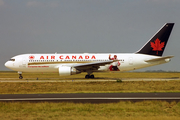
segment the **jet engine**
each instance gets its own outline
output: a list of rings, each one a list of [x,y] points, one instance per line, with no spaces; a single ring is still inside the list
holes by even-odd
[[[71,67],[66,67],[62,66],[64,67],[59,67],[59,75],[62,76],[66,76],[82,73],[80,71],[75,68]]]

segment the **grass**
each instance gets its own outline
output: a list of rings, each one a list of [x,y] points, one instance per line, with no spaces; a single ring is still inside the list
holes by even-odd
[[[97,79],[115,79],[118,81],[116,82],[42,82],[38,83],[32,82],[28,82],[29,81],[33,79],[39,78],[39,80],[44,79],[48,81],[49,80],[59,79],[60,80],[68,80],[77,79],[86,80],[85,78],[81,79],[86,74],[67,76],[67,78],[63,77],[59,77],[57,73],[24,73],[24,77],[23,81],[27,81],[18,83],[14,82],[8,83],[1,82],[0,85],[0,94],[19,94],[40,93],[102,93],[133,92],[180,92],[180,81],[128,81],[124,82],[126,81],[121,82],[121,78],[172,78],[176,78],[180,77],[180,73],[96,73]],[[1,78],[2,80],[6,80],[5,76],[13,79],[14,81],[14,77],[18,75],[16,72],[0,72]]]
[[[101,120],[99,119],[108,120],[142,120],[146,119],[151,120],[180,120],[180,103],[173,102],[169,103],[164,101],[148,101],[136,102],[122,101],[117,103],[90,104],[88,103],[84,104],[78,103],[53,103],[43,102],[39,103],[19,102],[0,102],[0,116],[1,120],[39,120],[59,120],[57,119],[66,120]],[[36,79],[38,76],[39,80],[43,79],[50,80],[65,80],[79,79],[86,80],[84,77],[84,73],[82,74],[64,77],[59,77],[57,73],[25,73],[23,74],[25,82],[17,83],[13,82],[7,83],[0,82],[0,94],[10,94],[49,93],[93,93],[132,92],[180,92],[180,81],[139,81],[125,82],[120,80],[123,78],[180,78],[180,73],[95,73],[96,79],[116,79],[118,82],[47,82],[35,83],[27,82],[27,80]],[[14,72],[0,72],[1,80],[5,80],[9,78],[13,78],[11,80],[18,78],[18,74]]]
[[[130,81],[128,82],[43,82],[37,83],[33,82],[17,83],[0,83],[0,94],[20,94],[39,93],[111,93],[136,92],[180,92],[180,81],[145,81],[147,82],[142,81],[138,81],[132,82],[134,81]]]
[[[89,120],[94,119],[92,120],[97,120],[101,119],[106,120],[112,119],[110,120],[142,120],[146,119],[151,120],[171,120],[169,119],[178,120],[180,117],[180,103],[172,102],[171,103],[158,101],[148,101],[138,102],[134,103],[126,101],[126,102],[113,103],[103,104],[83,104],[77,103],[79,104],[71,103],[49,103],[45,102],[41,103],[28,103],[26,102],[22,103],[18,102],[14,103],[5,103],[1,102],[0,105],[0,116],[1,120],[11,119],[16,120],[53,120],[59,119],[64,120],[85,120],[85,119]]]
[[[114,79],[131,78],[180,78],[180,74],[179,72],[165,73],[145,73],[147,72],[141,73],[142,72],[137,73],[125,72],[126,73],[112,72],[104,72],[102,73],[94,73],[96,79]],[[84,76],[87,74],[85,73],[75,75],[59,77],[58,73],[23,73],[24,80],[33,79],[39,78],[39,80],[44,79],[48,80],[53,79],[63,80],[66,79],[66,80],[73,79],[81,79],[85,80]],[[17,72],[0,72],[0,78],[3,79],[11,78],[15,79],[19,79],[19,76]]]

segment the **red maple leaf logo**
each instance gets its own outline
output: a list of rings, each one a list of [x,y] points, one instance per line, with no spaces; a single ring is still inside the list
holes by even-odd
[[[154,42],[150,42],[151,46],[153,49],[153,51],[157,51],[156,55],[157,54],[158,56],[158,51],[162,51],[162,49],[164,46],[164,42],[162,42],[157,38]]]
[[[35,58],[35,56],[29,56],[29,60],[30,58],[31,60]]]

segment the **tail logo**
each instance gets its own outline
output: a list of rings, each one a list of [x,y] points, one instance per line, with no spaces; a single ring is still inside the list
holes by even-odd
[[[156,55],[157,54],[158,56],[158,51],[162,51],[162,48],[164,48],[164,42],[162,42],[157,38],[154,42],[150,42],[151,46],[153,49],[153,51],[157,51]]]

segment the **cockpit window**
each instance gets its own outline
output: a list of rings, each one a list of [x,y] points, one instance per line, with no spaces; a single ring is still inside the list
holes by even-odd
[[[15,61],[15,59],[10,59],[10,61]]]

